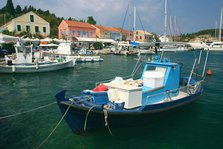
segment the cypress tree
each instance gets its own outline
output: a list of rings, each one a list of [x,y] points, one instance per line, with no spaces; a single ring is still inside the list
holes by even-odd
[[[6,12],[13,16],[15,16],[15,11],[12,0],[7,0],[6,8]]]
[[[16,9],[15,10],[17,14],[21,14],[22,13],[22,9],[20,5],[17,5]]]

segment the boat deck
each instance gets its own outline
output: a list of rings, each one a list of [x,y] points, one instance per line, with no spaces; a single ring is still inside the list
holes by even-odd
[[[179,94],[176,96],[169,98],[171,97],[168,97],[163,100],[156,103],[157,104],[166,102],[178,100],[188,96],[188,93],[182,92],[184,91],[179,91]]]

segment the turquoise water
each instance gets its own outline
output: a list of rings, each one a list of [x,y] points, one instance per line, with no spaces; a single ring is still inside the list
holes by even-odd
[[[64,120],[48,140],[41,148],[46,149],[53,149],[57,148],[70,149],[91,149],[132,148],[139,148],[146,149],[144,148],[185,149],[198,149],[223,148],[223,85],[223,53],[215,52],[211,52],[208,63],[208,67],[212,69],[213,75],[206,78],[205,87],[205,92],[201,99],[194,103],[183,107],[159,117],[153,122],[145,126],[127,128],[111,128],[113,136],[110,135],[108,130],[100,130],[83,136],[79,136],[72,133]],[[135,57],[115,56],[109,55],[104,57],[104,61],[100,63],[80,63],[76,65],[74,69],[70,69],[46,73],[18,75],[12,74],[0,74],[0,117],[28,110],[51,103],[55,101],[54,96],[57,92],[63,89],[70,89],[69,94],[78,94],[84,89],[92,89],[97,81],[105,80],[119,76],[128,76],[132,71],[136,62]],[[27,149],[36,148],[50,133],[59,121],[62,115],[55,103],[47,108],[0,120],[0,149]],[[184,63],[183,68],[189,71],[193,64],[193,52],[180,52],[178,53],[168,53],[167,56],[173,60]]]

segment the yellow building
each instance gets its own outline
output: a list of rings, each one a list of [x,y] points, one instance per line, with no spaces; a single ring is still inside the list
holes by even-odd
[[[151,40],[153,35],[151,33],[141,30],[136,30],[135,33],[135,41],[144,42],[149,42]]]
[[[0,27],[2,31],[3,30],[7,30],[11,32],[14,32],[14,30],[16,34],[18,34],[24,31],[26,32],[30,32],[32,34],[39,34],[45,37],[50,35],[50,24],[46,21],[40,17],[36,14],[31,11],[25,14],[11,20],[11,21],[4,25]]]

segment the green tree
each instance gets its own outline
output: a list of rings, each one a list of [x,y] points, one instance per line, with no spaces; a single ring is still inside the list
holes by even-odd
[[[100,50],[103,49],[103,44],[100,42],[97,42],[93,43],[93,45],[94,49],[98,50],[99,48]]]
[[[96,23],[96,22],[93,17],[94,16],[89,16],[87,19],[87,23],[95,25]]]
[[[15,11],[17,15],[18,15],[22,13],[22,9],[20,5],[17,5]]]
[[[26,5],[23,10],[23,13],[27,13],[28,12],[27,7]]]
[[[12,0],[7,0],[6,8],[6,12],[13,16],[15,16],[15,11]]]
[[[85,20],[79,20],[79,22],[85,22]]]
[[[122,39],[122,41],[126,41],[126,39],[127,39],[125,34],[123,34],[122,37],[121,41]]]

